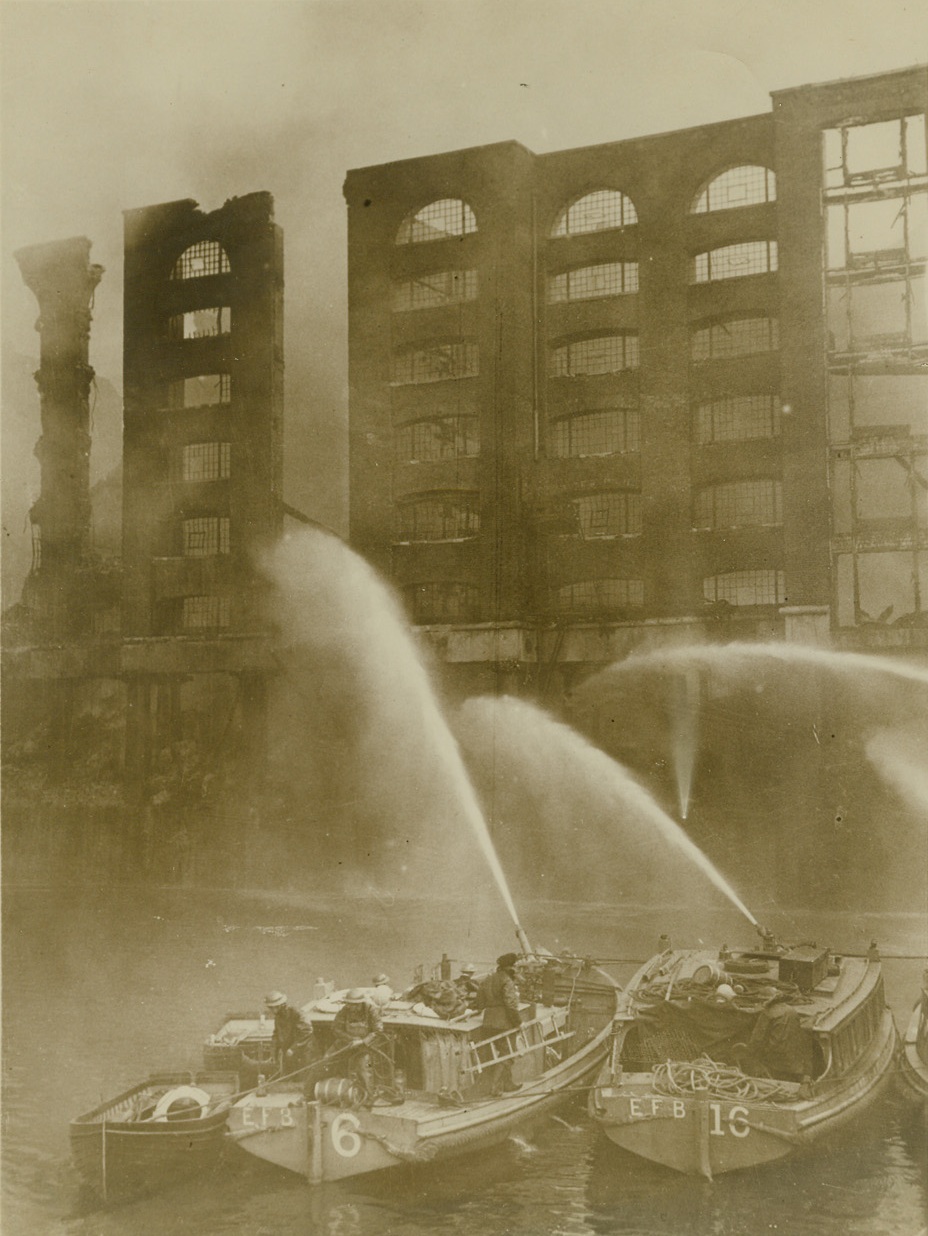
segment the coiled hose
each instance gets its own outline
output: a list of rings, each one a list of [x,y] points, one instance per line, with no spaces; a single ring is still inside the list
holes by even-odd
[[[735,1066],[723,1065],[704,1055],[693,1061],[669,1061],[656,1065],[653,1070],[653,1088],[660,1094],[678,1097],[701,1095],[732,1101],[784,1102],[794,1100],[796,1096],[795,1089],[774,1079],[751,1077]]]

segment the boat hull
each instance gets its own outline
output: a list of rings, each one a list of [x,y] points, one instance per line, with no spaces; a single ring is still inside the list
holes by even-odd
[[[151,1094],[151,1084],[138,1086],[71,1122],[69,1131],[72,1159],[83,1181],[105,1203],[120,1202],[163,1190],[184,1177],[209,1169],[217,1161],[225,1143],[228,1105],[221,1102],[223,1092],[230,1101],[236,1089],[234,1081],[217,1088],[221,1093],[218,1107],[197,1118],[178,1120],[126,1119],[126,1110],[132,1103]]]
[[[637,1155],[683,1173],[712,1177],[777,1160],[814,1143],[861,1115],[883,1092],[890,1080],[897,1036],[890,1011],[886,1009],[870,1045],[853,1069],[818,1095],[789,1102],[768,1102],[687,1095],[671,1097],[655,1092],[651,1074],[625,1074],[618,1086],[611,1084],[611,1074],[605,1069],[590,1097],[590,1112],[613,1143]]]
[[[425,1163],[481,1150],[501,1142],[537,1116],[564,1102],[574,1088],[591,1084],[605,1059],[610,1031],[608,1024],[594,1039],[567,1060],[508,1095],[443,1107],[434,1097],[412,1097],[393,1107],[342,1107],[306,1098],[296,1091],[249,1095],[234,1106],[229,1119],[230,1136],[242,1149],[277,1166],[304,1175],[313,1183],[332,1181],[412,1163]]]
[[[925,1015],[923,1004],[924,999],[916,1004],[905,1032],[898,1060],[897,1076],[903,1093],[906,1098],[915,1102],[923,1102],[928,1100],[928,1064],[920,1057],[918,1049],[918,1036],[921,1022]]]

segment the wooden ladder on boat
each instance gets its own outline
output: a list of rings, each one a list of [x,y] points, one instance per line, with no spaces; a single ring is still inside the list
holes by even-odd
[[[570,1039],[574,1036],[574,1031],[568,1031],[559,1026],[554,1015],[550,1014],[546,1017],[538,1017],[483,1040],[470,1044],[471,1063],[462,1066],[464,1072],[478,1075],[498,1064],[521,1058]],[[537,1043],[529,1043],[524,1032],[537,1025],[542,1031],[542,1036]],[[489,1052],[489,1058],[481,1060],[480,1051]],[[514,1041],[515,1047],[509,1047]]]

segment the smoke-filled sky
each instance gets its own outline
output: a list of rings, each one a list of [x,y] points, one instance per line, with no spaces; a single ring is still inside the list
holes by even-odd
[[[344,174],[349,168],[513,138],[538,152],[604,142],[769,110],[770,90],[907,66],[928,57],[928,7],[916,0],[542,0],[320,0],[250,3],[229,0],[3,2],[3,321],[5,349],[36,356],[35,302],[23,286],[11,253],[23,245],[84,233],[94,242],[93,258],[108,269],[97,294],[91,359],[99,374],[121,387],[121,210],[191,196],[209,211],[230,197],[262,188],[274,193],[286,245],[287,498],[318,517],[343,525],[345,425],[347,411]]]

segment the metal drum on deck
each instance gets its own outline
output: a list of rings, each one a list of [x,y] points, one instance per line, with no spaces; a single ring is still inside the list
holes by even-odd
[[[314,1096],[316,1100],[334,1106],[346,1108],[359,1106],[363,1099],[363,1093],[355,1082],[346,1078],[328,1078],[316,1083],[314,1090]]]

